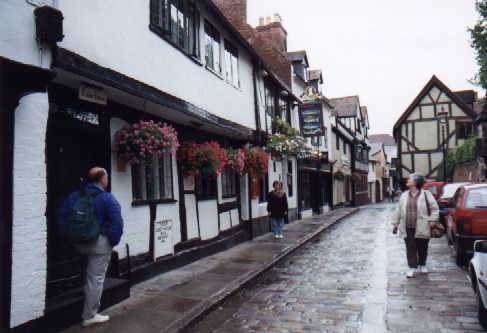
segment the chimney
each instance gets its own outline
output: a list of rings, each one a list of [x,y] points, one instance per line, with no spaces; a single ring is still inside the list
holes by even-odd
[[[282,19],[280,15],[276,13],[272,17],[270,16],[266,17],[266,25],[260,25],[255,29],[261,38],[274,47],[280,52],[284,54],[287,52],[287,31],[283,27],[282,23]],[[261,23],[262,19],[258,22]]]
[[[237,27],[243,24],[247,24],[247,0],[213,0],[213,3],[218,6],[218,7],[231,23]]]

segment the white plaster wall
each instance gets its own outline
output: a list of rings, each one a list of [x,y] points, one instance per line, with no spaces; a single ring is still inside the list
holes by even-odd
[[[199,238],[198,219],[197,211],[196,209],[197,205],[196,196],[193,194],[185,194],[186,221],[187,229],[187,235],[188,239]]]
[[[442,102],[446,103],[451,101],[449,97],[444,93],[442,92],[440,97],[438,101],[439,102],[441,103]]]
[[[420,118],[420,114],[419,107],[416,107],[413,111],[408,118],[408,120],[415,120]]]
[[[84,1],[60,1],[60,8],[64,15],[64,39],[59,45],[81,55],[98,64],[129,76],[170,94],[183,99],[214,114],[255,129],[254,99],[252,73],[253,69],[250,55],[224,31],[220,29],[223,39],[228,38],[239,50],[239,64],[240,88],[236,88],[208,70],[193,61],[167,42],[149,30],[150,19],[149,0],[134,1],[130,0],[93,0],[88,7]],[[201,61],[204,61],[203,33],[204,19],[208,17],[208,12],[201,10]],[[219,23],[209,18],[216,28],[220,28]]]
[[[424,150],[432,150],[438,148],[437,134],[436,136],[437,130],[437,121],[429,121],[427,122],[416,122],[414,126],[415,126],[415,144],[419,149]]]
[[[435,86],[431,88],[430,92],[429,92],[432,98],[436,101],[441,93],[441,91]]]
[[[230,229],[232,227],[231,218],[231,211],[227,211],[227,212],[220,213],[220,228],[222,231]]]
[[[432,103],[434,102],[430,99],[428,95],[427,95],[421,100],[420,104],[427,104]]]
[[[45,149],[45,141],[49,106],[47,93],[34,93],[21,98],[15,115],[13,189],[13,230],[12,263],[11,316],[10,326],[14,327],[44,315],[45,295],[47,264],[47,222],[45,217],[47,195]]]
[[[199,219],[200,228],[201,234],[201,239],[206,240],[211,239],[217,237],[219,233],[218,226],[218,209],[216,200],[205,200],[203,201],[198,201]]]
[[[239,223],[240,225],[240,219],[238,211],[238,209],[235,209],[231,211],[230,212],[231,226],[233,227],[238,225]]]
[[[115,249],[119,254],[120,258],[126,258],[126,253],[125,244],[129,244],[130,248],[130,255],[134,256],[148,252],[149,248],[150,232],[150,211],[148,206],[144,206],[132,207],[132,187],[131,166],[127,163],[125,172],[121,172],[117,170],[117,157],[113,151],[112,156],[111,192],[117,199],[121,205],[122,209],[122,216],[124,220],[124,231],[120,243]],[[173,236],[176,237],[175,243],[180,236],[179,203],[174,204],[168,204],[158,205],[156,218],[173,220]],[[118,118],[112,118],[110,122],[110,132],[113,143],[114,137],[116,132],[128,123]],[[177,173],[175,157],[173,155],[173,183],[174,197],[177,201],[179,198]]]
[[[466,115],[463,111],[458,105],[454,104],[452,104],[452,116],[466,116]]]
[[[429,173],[429,167],[428,154],[414,154],[415,164],[415,172],[419,173],[425,176]]]
[[[35,7],[28,4],[24,1],[16,0],[2,0],[0,3],[0,11],[1,15],[0,26],[0,55],[22,63],[48,68],[51,63],[51,58],[50,51],[45,45],[41,53],[35,35],[35,22],[34,11]],[[44,1],[49,4],[52,1]]]
[[[422,114],[423,118],[433,118],[435,117],[434,110],[434,106],[430,105],[426,105],[428,106],[423,106],[421,107],[422,111]]]

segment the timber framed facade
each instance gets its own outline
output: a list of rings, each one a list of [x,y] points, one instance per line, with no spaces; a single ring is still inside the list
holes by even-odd
[[[443,177],[441,170],[443,159],[443,149],[447,150],[462,144],[466,139],[474,134],[473,121],[476,116],[474,109],[477,100],[475,92],[469,91],[453,92],[435,76],[433,76],[396,123],[393,130],[394,137],[397,143],[398,153],[397,168],[398,178],[403,182],[412,173],[420,173],[428,179],[436,180]],[[445,125],[441,125],[441,118],[447,118]]]

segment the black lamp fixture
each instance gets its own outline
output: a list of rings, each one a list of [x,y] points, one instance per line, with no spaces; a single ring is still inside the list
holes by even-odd
[[[37,7],[34,11],[36,27],[36,37],[39,42],[48,44],[52,45],[63,40],[64,37],[63,32],[63,20],[64,18],[62,12],[55,8],[48,6],[44,6],[40,7]]]

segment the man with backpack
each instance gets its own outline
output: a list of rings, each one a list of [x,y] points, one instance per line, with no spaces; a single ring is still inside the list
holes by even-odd
[[[59,212],[58,218],[59,230],[74,246],[78,252],[87,256],[86,282],[84,287],[85,301],[82,316],[82,325],[87,326],[108,321],[109,317],[98,313],[105,277],[111,257],[112,250],[120,241],[123,231],[123,220],[121,214],[121,206],[112,194],[105,191],[108,185],[108,174],[104,168],[95,167],[89,170],[86,185],[79,191],[71,193],[64,202]]]

